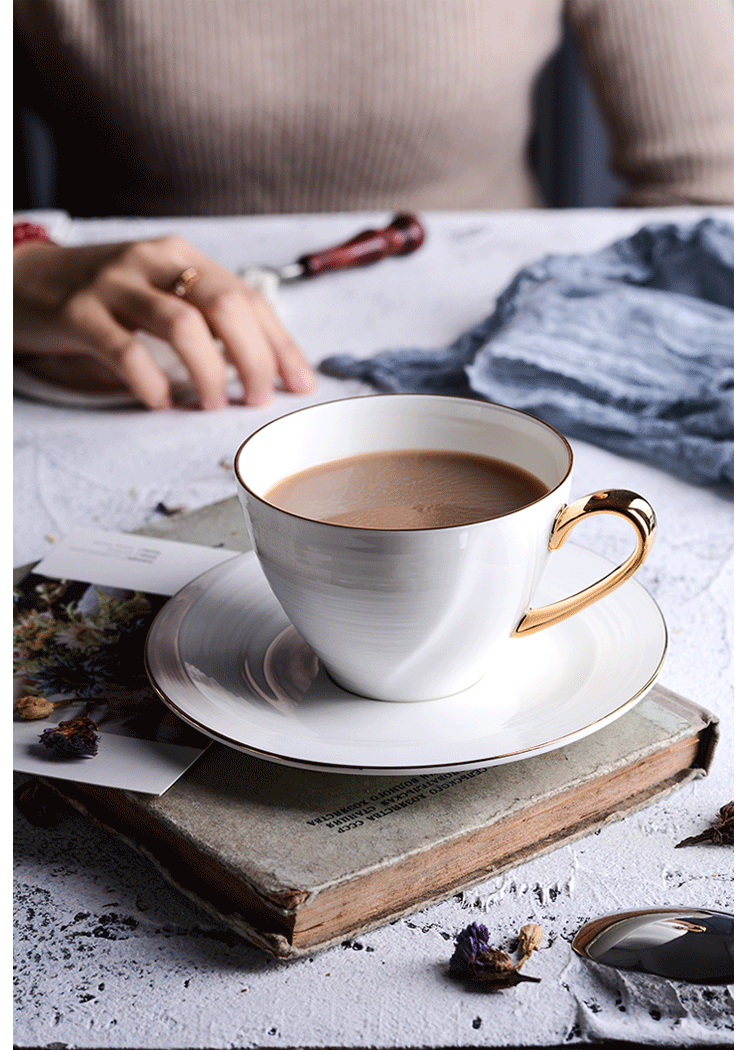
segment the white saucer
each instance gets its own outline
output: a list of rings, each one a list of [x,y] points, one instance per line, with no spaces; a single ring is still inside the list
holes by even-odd
[[[357,697],[335,685],[288,620],[267,585],[253,552],[225,561],[186,586],[165,605],[154,621],[146,646],[146,666],[155,689],[178,716],[213,739],[257,757],[292,766],[326,771],[391,775],[480,768],[523,759],[562,747],[607,725],[637,703],[653,685],[666,655],[667,631],[659,606],[639,583],[632,579],[606,598],[564,622],[532,636],[508,641],[482,681],[467,691],[445,699],[413,703],[384,702]],[[570,542],[552,556],[547,575],[533,602],[538,605],[572,594],[612,569],[612,562]]]

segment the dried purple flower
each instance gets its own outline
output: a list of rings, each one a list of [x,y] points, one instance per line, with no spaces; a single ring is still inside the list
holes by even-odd
[[[478,964],[478,957],[479,953],[489,948],[489,932],[486,926],[472,923],[456,935],[455,940],[456,947],[450,960],[449,972],[455,976],[471,972]]]
[[[538,983],[539,979],[520,974],[518,970],[525,959],[514,965],[510,956],[501,948],[492,948],[489,944],[489,932],[484,925],[472,923],[459,933],[455,939],[455,949],[449,964],[449,975],[463,981],[470,986],[492,991],[513,986],[524,981],[532,981]]]
[[[97,725],[88,715],[81,715],[76,718],[61,722],[55,727],[44,730],[38,739],[42,744],[52,750],[55,755],[62,758],[81,757],[92,757],[97,754],[99,737],[96,731]]]

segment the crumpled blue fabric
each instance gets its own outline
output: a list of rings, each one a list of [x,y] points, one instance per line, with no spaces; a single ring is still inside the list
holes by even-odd
[[[696,483],[732,482],[734,470],[733,409],[733,315],[734,241],[732,224],[710,217],[695,224],[654,224],[591,255],[548,256],[522,269],[498,298],[494,312],[443,350],[388,350],[362,361],[344,354],[325,359],[320,370],[339,378],[359,378],[387,391],[448,393],[493,401],[532,412],[568,436],[597,444],[622,455],[641,458]]]

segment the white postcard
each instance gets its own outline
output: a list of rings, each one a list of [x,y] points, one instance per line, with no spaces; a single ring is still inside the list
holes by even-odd
[[[75,529],[14,589],[14,769],[20,772],[160,795],[197,759],[211,741],[178,719],[157,696],[148,681],[143,658],[145,639],[151,623],[170,596],[199,575],[238,553],[230,550],[92,529]]]
[[[181,542],[88,528],[76,528],[60,541],[50,553],[35,566],[34,573],[57,579],[62,578],[171,596],[196,577],[238,553],[226,548],[212,548]]]

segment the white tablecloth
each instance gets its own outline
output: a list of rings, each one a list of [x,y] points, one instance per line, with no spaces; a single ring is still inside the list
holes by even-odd
[[[19,819],[16,863],[18,968],[15,1042],[19,1046],[199,1048],[332,1046],[369,1047],[552,1045],[610,1039],[680,1046],[731,1043],[731,993],[726,988],[710,989],[589,968],[569,948],[574,931],[589,918],[618,909],[680,905],[732,910],[732,849],[705,845],[674,851],[676,841],[705,829],[732,795],[732,503],[724,493],[688,484],[664,472],[577,441],[572,497],[612,485],[638,490],[654,503],[660,523],[657,542],[639,577],[661,606],[670,630],[670,650],[660,681],[719,715],[722,735],[710,775],[640,813],[417,914],[300,963],[277,964],[213,922],[160,880],[144,860],[79,819],[45,833]],[[77,410],[15,399],[15,564],[38,559],[75,524],[125,531],[159,518],[157,504],[195,508],[234,494],[231,460],[242,439],[263,422],[302,403],[369,391],[360,385],[321,378],[316,393],[304,399],[280,392],[264,409],[235,407],[217,413]],[[284,321],[314,363],[336,351],[367,355],[383,348],[445,345],[491,310],[495,296],[522,265],[546,253],[594,250],[650,221],[697,218],[706,210],[427,214],[428,240],[410,257],[282,288],[279,305]],[[49,216],[67,243],[115,240],[177,231],[232,269],[249,262],[281,264],[388,218],[381,214],[174,220],[78,220]],[[546,943],[532,963],[540,982],[492,995],[471,994],[444,978],[453,935],[472,920],[487,924],[494,942],[509,941],[526,921],[542,924]],[[632,542],[612,519],[594,519],[576,539],[619,561]]]

